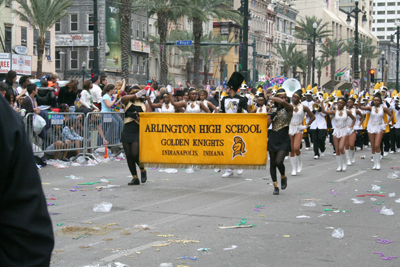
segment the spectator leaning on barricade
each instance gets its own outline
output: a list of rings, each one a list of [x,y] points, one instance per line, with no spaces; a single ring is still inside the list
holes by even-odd
[[[43,110],[52,110],[52,108],[56,108],[57,102],[57,100],[55,94],[55,89],[51,87],[48,86],[48,81],[42,79],[41,84],[41,88],[38,89],[38,93],[36,98],[40,109]]]
[[[81,102],[83,106],[84,107],[85,107],[92,110],[99,111],[99,109],[94,105],[93,100],[93,96],[90,90],[91,89],[93,85],[90,79],[83,82],[83,89],[81,93]]]
[[[21,108],[26,110],[26,114],[33,113],[40,115],[46,122],[46,125],[38,136],[44,140],[46,139],[46,132],[50,125],[49,122],[48,116],[48,112],[39,109],[38,106],[37,102],[35,98],[38,92],[38,90],[36,84],[29,84],[27,88],[27,89],[29,96],[25,98],[22,104]]]
[[[118,103],[122,100],[121,99],[117,100],[118,98],[117,94],[115,92],[115,86],[112,84],[108,84],[104,89],[102,93],[103,97],[102,98],[101,108],[101,112],[112,112],[112,106],[115,104],[120,104]],[[111,122],[106,124],[104,119],[104,115],[102,115],[102,123],[104,128],[103,131],[106,132],[106,140],[112,144],[119,143],[118,138],[119,140],[117,133],[118,133],[119,125],[118,120],[116,120],[114,115],[113,113],[111,116],[112,121]],[[112,96],[113,94],[114,96],[114,100],[111,100]]]
[[[78,91],[78,80],[74,79],[72,80],[70,80],[65,86],[61,87],[58,97],[58,103],[59,105],[63,103],[69,104],[67,105],[69,106],[74,106],[74,103],[77,97]]]
[[[94,105],[100,109],[101,111],[102,95],[102,90],[99,86],[100,82],[100,76],[96,74],[94,74],[94,76],[91,80],[93,84],[93,86],[91,90],[92,96],[93,94],[93,99]]]

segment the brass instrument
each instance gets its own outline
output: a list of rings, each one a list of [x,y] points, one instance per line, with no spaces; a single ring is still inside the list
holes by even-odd
[[[322,102],[327,103],[331,106],[333,105],[335,98],[334,96],[331,96],[329,97],[325,100]]]
[[[321,107],[320,104],[316,103],[314,103],[313,106],[313,110],[315,111],[319,111],[320,107]]]

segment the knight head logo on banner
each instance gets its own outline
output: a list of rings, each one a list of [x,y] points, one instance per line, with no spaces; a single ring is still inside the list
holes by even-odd
[[[237,156],[240,156],[244,157],[244,155],[247,151],[246,150],[246,144],[241,136],[236,136],[233,138],[234,144],[233,142],[232,149],[233,153],[232,160]]]

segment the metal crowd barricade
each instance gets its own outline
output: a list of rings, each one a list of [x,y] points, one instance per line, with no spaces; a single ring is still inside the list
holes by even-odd
[[[88,140],[87,145],[84,151],[84,157],[87,154],[92,154],[95,149],[106,146],[108,147],[116,147],[121,145],[120,139],[121,135],[124,125],[124,113],[120,112],[91,112],[86,114],[85,125],[86,139]],[[107,141],[107,145],[105,145],[104,139]]]
[[[44,153],[52,155],[55,153],[69,151],[77,151],[78,154],[83,152],[87,144],[87,140],[85,138],[84,120],[85,118],[83,113],[50,113],[42,111],[40,114],[28,113],[25,118],[25,126],[33,151],[35,155],[40,155]],[[40,116],[46,120],[47,124],[39,134],[34,132],[32,123],[35,116]]]

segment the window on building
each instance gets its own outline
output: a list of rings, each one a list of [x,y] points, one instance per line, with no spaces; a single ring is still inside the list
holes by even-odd
[[[88,20],[88,31],[93,31],[94,29],[94,14],[90,13],[92,14],[88,14],[87,18]]]
[[[51,52],[50,50],[51,46],[51,42],[50,31],[47,31],[45,35],[45,56],[50,56]]]
[[[138,22],[137,20],[136,34],[136,38],[139,39],[140,24],[139,20]]]
[[[142,32],[143,40],[145,40],[146,36],[146,32],[147,24],[145,21],[142,26]]]
[[[377,11],[377,14],[380,15],[385,15],[385,11]]]
[[[400,14],[400,10],[397,10],[397,14]]]
[[[391,11],[387,11],[387,14],[395,14],[395,10],[389,10]]]
[[[390,31],[395,31],[396,29],[396,27],[389,27],[385,30]]]
[[[385,2],[381,3],[383,2],[379,3],[378,2],[377,6],[385,6],[387,4]]]
[[[396,4],[396,2],[389,2],[388,1],[387,6],[395,6]]]
[[[137,74],[139,74],[140,70],[140,58],[141,57],[137,56]]]
[[[8,7],[12,7],[12,0],[6,0],[5,2],[5,6]]]
[[[55,51],[55,68],[57,69],[61,69],[61,56],[60,51]]]
[[[88,64],[87,68],[90,69],[92,69],[94,65],[94,52],[92,48],[90,47],[87,52],[87,60]]]
[[[400,2],[397,2],[397,5],[400,6]]]
[[[385,36],[377,36],[378,39],[383,40],[385,39]]]
[[[377,31],[385,31],[385,28],[377,28]]]
[[[375,28],[372,28],[372,31],[375,31]]]
[[[55,32],[61,32],[61,20],[60,20],[56,22],[55,25]]]
[[[34,30],[33,45],[33,54],[36,55],[37,55],[37,40],[39,36],[39,32],[38,30]]]
[[[387,19],[387,22],[390,23],[394,23],[395,21],[395,19]]]
[[[76,51],[70,51],[70,69],[77,69],[79,68],[78,61],[78,51],[74,50]]]
[[[70,30],[71,32],[75,32],[78,31],[78,14],[70,14]]]
[[[378,18],[377,23],[385,23],[385,19],[379,19]]]
[[[12,50],[12,27],[5,27],[5,45],[6,51],[4,52],[11,52]]]
[[[143,75],[146,75],[146,59],[147,58],[143,57]]]
[[[27,44],[27,28],[25,27],[20,27],[21,31],[21,46],[25,46],[26,48]]]
[[[286,20],[284,20],[283,23],[283,33],[286,33]]]
[[[277,22],[276,25],[276,30],[279,31],[280,31],[279,26],[280,19],[278,17],[276,21]]]

